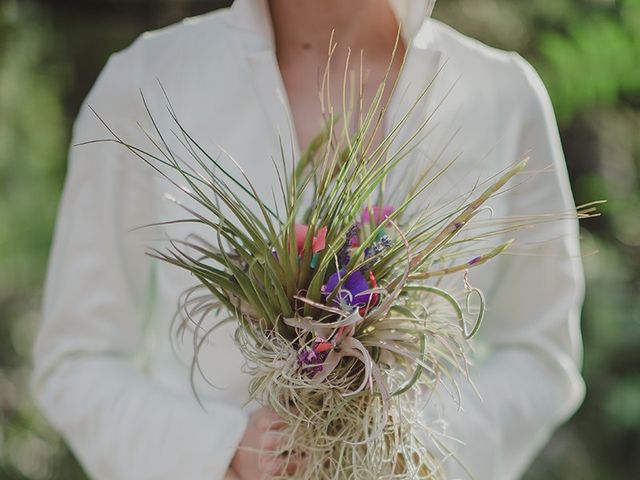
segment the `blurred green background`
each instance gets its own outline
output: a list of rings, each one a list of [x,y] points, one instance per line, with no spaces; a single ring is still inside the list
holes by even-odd
[[[585,222],[582,230],[588,290],[583,318],[587,399],[577,415],[558,432],[527,473],[526,480],[582,479],[640,479],[640,0],[439,0],[433,16],[493,46],[520,52],[538,68],[549,90],[556,109],[577,203],[606,198],[603,217]],[[70,480],[86,478],[66,447],[35,409],[27,389],[32,337],[38,321],[40,295],[56,208],[62,185],[71,124],[82,101],[110,53],[126,46],[141,32],[167,25],[187,16],[214,9],[230,2],[207,0],[0,0],[0,480],[52,478]]]

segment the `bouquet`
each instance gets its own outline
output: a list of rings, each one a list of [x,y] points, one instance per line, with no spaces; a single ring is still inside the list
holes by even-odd
[[[234,171],[225,167],[187,132],[166,97],[181,149],[171,147],[154,121],[155,131],[147,132],[157,151],[147,151],[115,139],[167,178],[200,208],[184,206],[188,217],[177,221],[199,223],[210,234],[172,240],[168,249],[155,249],[150,254],[191,273],[199,282],[183,296],[181,310],[185,328],[192,325],[197,345],[205,343],[216,327],[202,331],[202,319],[215,313],[218,325],[231,321],[237,324],[235,339],[251,376],[250,397],[274,409],[287,423],[280,455],[305,457],[304,468],[295,476],[304,480],[343,479],[442,478],[441,459],[427,447],[433,441],[419,414],[426,398],[444,378],[453,382],[466,377],[469,341],[480,327],[484,310],[483,295],[465,280],[463,294],[445,289],[438,280],[486,263],[509,247],[510,241],[487,249],[482,241],[492,234],[462,235],[486,202],[527,165],[523,159],[447,208],[410,213],[413,201],[439,178],[417,175],[418,181],[406,186],[404,196],[391,205],[386,189],[389,173],[400,169],[428,120],[402,145],[394,151],[390,148],[409,115],[405,115],[377,145],[373,141],[382,119],[384,82],[366,114],[362,116],[354,133],[336,136],[337,115],[328,114],[326,125],[297,162],[290,165],[282,148],[281,163],[273,162],[279,178],[279,202],[262,199],[238,163]],[[499,229],[518,228],[533,219],[522,219]],[[192,371],[198,372],[197,354]]]

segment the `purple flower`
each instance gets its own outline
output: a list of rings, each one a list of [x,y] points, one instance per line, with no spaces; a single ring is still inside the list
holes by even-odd
[[[468,265],[472,266],[480,262],[481,259],[482,261],[482,257],[480,256],[476,256],[478,257],[475,257],[468,262]]]
[[[337,254],[337,260],[340,267],[346,266],[349,262],[351,258],[350,251],[351,247],[357,246],[358,240],[357,241],[358,227],[354,224],[348,231],[345,237],[345,241],[343,245]]]
[[[371,298],[374,294],[366,291],[372,289],[361,271],[358,270],[351,273],[344,281],[334,299],[335,304],[346,304],[350,306],[365,306],[371,302]],[[322,293],[328,296],[335,290],[339,283],[346,273],[344,269],[340,270],[329,277],[326,283],[322,288]]]

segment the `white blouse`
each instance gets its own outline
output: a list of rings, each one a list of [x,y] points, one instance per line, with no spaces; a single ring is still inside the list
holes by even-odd
[[[200,352],[201,364],[214,389],[197,376],[196,387],[207,405],[204,411],[194,399],[189,380],[193,350],[188,333],[183,342],[177,338],[171,324],[180,294],[195,282],[189,275],[144,255],[150,246],[165,247],[167,238],[185,238],[193,229],[182,224],[152,229],[134,229],[151,222],[182,218],[186,214],[164,196],[181,196],[139,159],[115,144],[100,143],[73,147],[49,264],[41,327],[35,347],[33,391],[45,415],[64,436],[88,472],[95,479],[222,479],[246,426],[248,411],[256,405],[247,404],[247,375],[242,372],[242,356],[232,340],[233,325],[219,331]],[[461,441],[448,443],[460,460],[447,463],[451,478],[471,478],[465,468],[478,480],[516,479],[552,433],[579,406],[585,390],[579,371],[581,352],[579,318],[583,287],[576,221],[564,219],[517,232],[514,253],[470,271],[470,281],[485,291],[488,307],[471,374],[477,393],[463,381],[461,408],[446,391],[435,397],[425,410],[425,419],[445,418],[446,434]],[[173,130],[158,83],[159,79],[186,129],[212,153],[222,148],[242,164],[263,197],[268,199],[277,181],[270,158],[279,156],[279,134],[290,155],[300,152],[288,120],[290,112],[276,58],[266,0],[237,0],[230,9],[213,12],[140,37],[131,47],[112,56],[84,104],[74,128],[73,144],[110,137],[106,129],[88,107],[92,107],[114,131],[132,144],[149,147],[136,123],[148,125],[139,89],[165,132]],[[539,77],[519,55],[489,48],[428,17],[428,1],[391,0],[402,25],[409,56],[390,104],[389,122],[398,118],[424,87],[440,72],[406,126],[407,134],[432,113],[427,136],[410,159],[416,169],[428,162],[458,161],[417,204],[428,210],[529,154],[529,178],[491,201],[495,217],[561,212],[574,208],[551,102]],[[401,176],[411,176],[411,165]]]

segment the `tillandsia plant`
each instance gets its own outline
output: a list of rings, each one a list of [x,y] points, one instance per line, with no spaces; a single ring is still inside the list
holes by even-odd
[[[200,207],[197,211],[184,205],[188,217],[178,221],[199,224],[209,235],[175,239],[167,249],[153,250],[152,255],[189,272],[199,283],[184,294],[182,308],[185,326],[191,325],[198,345],[204,344],[216,327],[202,331],[202,317],[217,314],[217,325],[237,321],[236,340],[251,375],[250,397],[274,409],[288,424],[280,454],[304,457],[303,467],[295,476],[304,480],[343,479],[442,478],[441,459],[429,449],[429,431],[419,418],[425,395],[443,379],[466,378],[468,342],[480,326],[484,310],[483,293],[467,285],[462,298],[430,281],[482,265],[508,248],[510,241],[483,251],[482,237],[460,235],[491,197],[526,166],[525,159],[491,179],[450,210],[409,215],[411,203],[439,177],[407,189],[406,196],[392,205],[386,202],[385,185],[389,174],[403,165],[429,119],[419,126],[409,140],[392,151],[391,146],[410,114],[406,113],[379,143],[373,142],[384,112],[384,80],[368,110],[360,116],[355,132],[336,135],[338,118],[329,110],[326,126],[292,168],[284,157],[277,166],[282,210],[260,197],[243,169],[229,170],[201,146],[182,125],[167,97],[167,104],[182,151],[171,147],[147,107],[155,131],[146,134],[156,147],[150,152],[129,144],[114,134],[116,140],[163,175]],[[450,253],[470,244],[479,253],[468,259]],[[500,226],[501,232],[531,222],[523,219],[518,225]],[[351,119],[346,107],[341,116],[343,126]],[[469,298],[475,296],[473,313],[468,307]],[[195,355],[193,373],[200,369]]]

